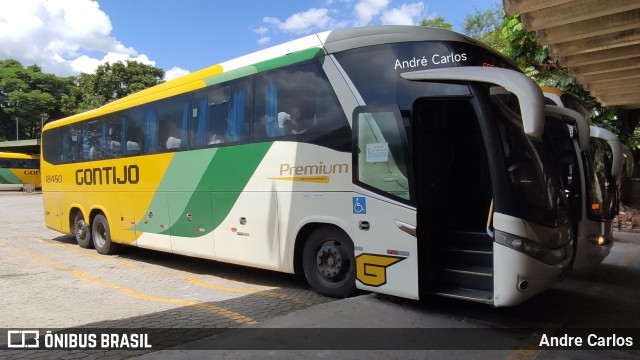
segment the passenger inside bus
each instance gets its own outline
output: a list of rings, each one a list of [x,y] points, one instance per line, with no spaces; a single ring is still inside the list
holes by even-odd
[[[283,123],[285,131],[285,134],[301,134],[306,132],[313,123],[313,116],[307,111],[303,114],[298,107],[293,107],[287,119],[284,120]],[[280,121],[280,115],[278,120]]]

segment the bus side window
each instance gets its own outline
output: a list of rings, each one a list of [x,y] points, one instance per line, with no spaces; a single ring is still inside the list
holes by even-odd
[[[79,161],[81,138],[80,130],[78,126],[68,126],[60,127],[61,139],[59,151],[60,156],[59,163],[70,163]]]
[[[284,129],[280,125],[278,118],[278,89],[274,80],[269,80],[264,85],[265,98],[264,101],[264,122],[265,132],[268,137],[276,137],[284,135]]]
[[[107,135],[105,149],[105,158],[115,158],[120,157],[122,152],[121,145],[121,124],[117,117],[110,116],[108,119],[102,119],[102,121],[106,123],[107,131]]]
[[[284,136],[301,141],[333,146],[333,142],[342,143],[348,132],[348,123],[326,77],[323,72],[317,59],[306,62],[272,70],[258,77],[255,83],[255,110],[254,139],[259,140],[266,138],[280,137]],[[322,137],[334,132],[334,136]],[[345,140],[350,143],[350,138]]]
[[[120,129],[120,139],[118,140],[120,144],[122,156],[126,156],[138,154],[141,152],[143,140],[143,134],[141,122],[142,118],[142,111],[138,108],[130,108],[132,109],[125,110],[117,115],[117,117]]]
[[[152,105],[155,111],[154,114],[157,119],[157,125],[156,152],[163,150],[172,151],[186,149],[187,147],[189,111],[188,96],[185,95],[157,102]]]
[[[233,91],[227,110],[226,124],[227,140],[233,142],[245,141],[248,137],[248,132],[247,132],[249,121],[248,115],[250,112],[247,106],[250,103],[246,92],[240,88]]]
[[[191,111],[191,141],[194,148],[217,146],[224,143],[246,141],[249,134],[249,124],[251,111],[250,90],[250,79],[241,79],[218,85],[214,88],[198,92],[193,97]]]
[[[152,109],[146,111],[144,118],[144,154],[150,154],[158,152],[158,127],[157,118],[154,110]]]

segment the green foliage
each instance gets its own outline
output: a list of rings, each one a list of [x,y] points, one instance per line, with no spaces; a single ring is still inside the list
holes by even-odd
[[[500,33],[502,25],[502,7],[496,4],[491,8],[485,11],[481,11],[476,8],[474,13],[466,16],[463,29],[463,33],[468,36],[480,41],[499,51],[502,51],[506,45]]]
[[[74,91],[70,96],[64,99],[65,104],[65,108],[77,113],[93,109],[147,88],[161,83],[164,76],[164,70],[152,66],[132,61],[126,61],[125,63],[117,62],[113,64],[107,63],[98,67],[94,74],[82,74],[76,78],[77,86],[78,91]]]
[[[491,8],[485,11],[474,10],[475,12],[466,16],[463,30],[464,34],[480,41],[499,51],[509,58],[528,76],[541,86],[556,87],[569,92],[578,96],[589,111],[593,122],[610,130],[617,134],[623,142],[633,148],[640,149],[640,130],[637,126],[640,122],[640,110],[636,111],[610,109],[602,105],[583,88],[581,84],[562,67],[557,58],[550,55],[548,47],[537,42],[535,32],[529,32],[524,29],[519,15],[507,16],[504,12],[500,1]],[[452,29],[442,25],[446,23],[444,18],[440,17],[433,19],[424,19],[420,25]]]
[[[33,139],[39,136],[42,122],[53,119],[57,119],[99,107],[113,101],[162,82],[164,70],[132,61],[100,65],[94,74],[82,74],[78,76],[64,78],[42,73],[41,68],[36,65],[25,67],[18,61],[12,59],[0,60],[0,140],[16,140],[16,121],[18,126],[18,139]]]
[[[633,135],[638,123],[639,117],[637,113],[624,110],[618,110],[605,107],[600,103],[560,65],[557,59],[549,55],[548,47],[537,43],[535,32],[528,32],[524,30],[519,15],[504,17],[501,35],[506,45],[502,52],[516,63],[524,72],[541,86],[555,87],[571,93],[579,97],[584,105],[589,111],[593,122],[610,130],[617,134],[624,143],[628,144],[633,148],[639,148],[640,140]]]
[[[549,56],[548,47],[537,43],[535,33],[524,30],[519,15],[509,17],[505,17],[503,21],[503,25],[501,29],[501,35],[505,46],[502,50],[503,54],[512,60],[529,76],[540,83],[540,79],[546,77],[550,71],[557,70],[556,62]]]
[[[67,115],[61,108],[60,99],[70,93],[72,82],[70,78],[61,78],[51,74],[44,74],[38,65],[32,65],[25,68],[20,62],[12,59],[0,60],[0,140],[16,140],[16,122],[18,127],[18,139],[27,139],[38,138],[42,122],[48,119],[62,117]]]
[[[420,24],[420,26],[424,26],[428,27],[439,28],[443,29],[450,30],[454,27],[451,23],[446,22],[444,18],[440,16],[437,17],[429,19],[423,19]]]

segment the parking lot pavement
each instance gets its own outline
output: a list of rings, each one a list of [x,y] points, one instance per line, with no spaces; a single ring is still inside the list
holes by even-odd
[[[117,256],[102,256],[93,250],[78,247],[73,237],[47,229],[44,224],[41,194],[29,194],[18,192],[1,192],[0,197],[0,213],[2,217],[2,229],[0,235],[0,287],[4,293],[0,298],[0,328],[50,330],[57,333],[64,329],[170,329],[177,339],[169,339],[168,344],[178,344],[199,339],[212,332],[265,321],[270,318],[335,300],[316,294],[297,276],[128,247]],[[20,358],[24,352],[0,352],[0,357],[10,356]],[[114,357],[131,356],[136,352],[126,352],[118,355],[110,352]],[[58,351],[45,356],[61,356],[65,351]],[[0,347],[8,342],[4,334],[0,340]],[[32,350],[28,357],[35,355]]]
[[[304,281],[294,276],[132,248],[117,256],[103,256],[75,245],[73,239],[45,228],[42,220],[41,195],[0,194],[0,211],[3,215],[3,230],[0,235],[0,289],[10,289],[9,296],[0,296],[0,323],[5,327],[52,329],[69,329],[145,331],[154,336],[156,347],[143,350],[1,351],[1,358],[131,358],[151,359],[238,358],[242,359],[315,357],[407,359],[418,358],[449,359],[525,359],[592,358],[594,353],[607,358],[628,358],[639,354],[627,351],[575,351],[563,352],[530,346],[545,332],[553,333],[570,328],[640,328],[640,289],[636,285],[640,280],[640,233],[614,232],[616,242],[608,258],[592,271],[569,274],[547,291],[516,307],[497,309],[487,305],[437,298],[414,301],[373,294],[362,294],[343,300],[328,299],[312,292]]]

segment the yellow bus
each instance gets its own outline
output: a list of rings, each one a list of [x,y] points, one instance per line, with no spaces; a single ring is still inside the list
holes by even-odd
[[[52,229],[74,235],[80,247],[95,247],[100,254],[113,254],[122,244],[291,273],[303,273],[314,290],[326,296],[346,297],[357,288],[413,299],[435,295],[511,307],[544,290],[568,268],[572,247],[566,201],[555,157],[547,151],[542,134],[545,118],[542,90],[499,53],[469,38],[450,31],[412,26],[386,26],[336,30],[312,35],[222,63],[123,98],[98,109],[46,124],[42,139],[43,200],[46,223]]]
[[[39,155],[26,154],[11,152],[0,152],[0,184],[4,185],[19,186],[31,185],[36,188],[41,188],[40,163],[40,159]]]

